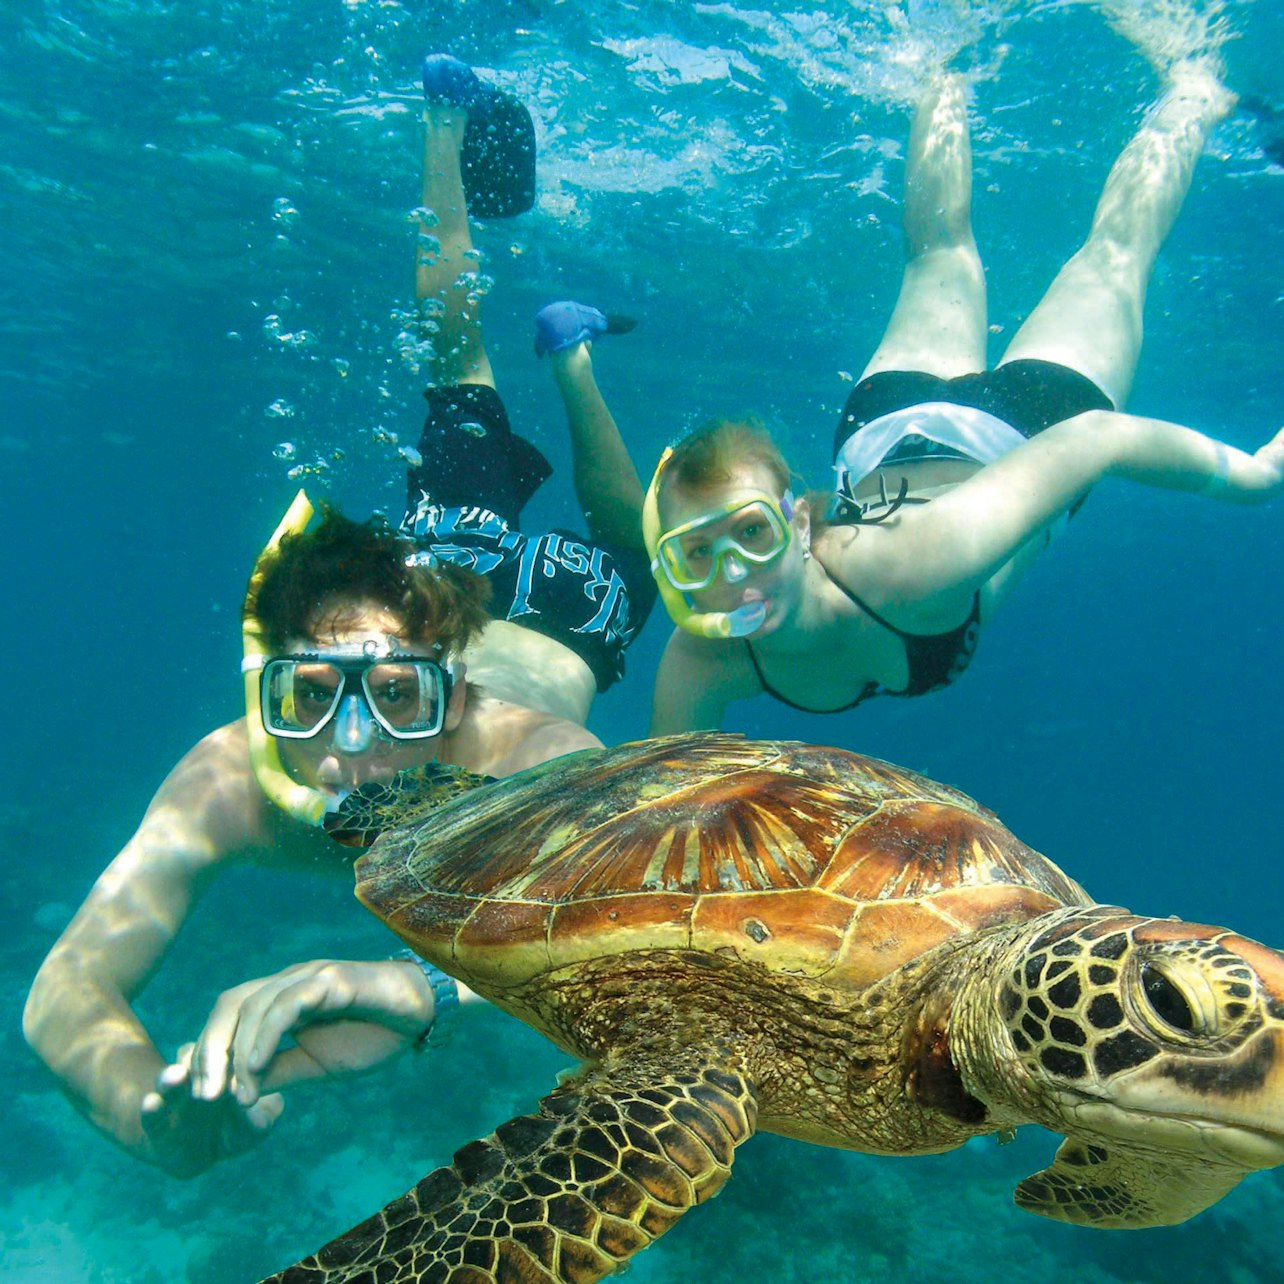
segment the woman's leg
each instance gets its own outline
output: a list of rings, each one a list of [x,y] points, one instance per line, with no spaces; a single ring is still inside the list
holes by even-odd
[[[436,385],[481,384],[494,387],[493,371],[483,343],[480,296],[468,287],[468,275],[478,271],[477,259],[470,254],[473,248],[459,163],[467,120],[467,110],[450,104],[429,104],[424,111],[425,130],[422,207],[436,216],[435,224],[420,220],[416,257],[416,295],[422,309],[439,327],[432,337],[431,382]]]
[[[971,158],[963,77],[950,75],[933,82],[919,102],[911,132],[907,162],[904,225],[907,259],[897,303],[880,345],[863,372],[862,378],[882,370],[914,370],[948,378],[985,369],[986,327],[986,298],[984,276],[970,225]]]
[[[1103,189],[1087,241],[1062,269],[1044,298],[1015,335],[1000,364],[1020,359],[1038,359],[1060,363],[1085,375],[1121,408],[1130,389],[1142,341],[1142,313],[1148,280],[1156,255],[1174,222],[1189,187],[1194,167],[1212,128],[1227,112],[1234,99],[1205,64],[1178,64],[1170,74],[1170,88],[1117,159]]]

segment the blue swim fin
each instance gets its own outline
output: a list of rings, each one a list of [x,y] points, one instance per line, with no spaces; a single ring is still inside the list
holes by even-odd
[[[461,157],[461,173],[468,212],[478,219],[513,217],[530,209],[534,203],[536,147],[533,121],[528,109],[513,96],[480,81],[468,65],[450,55],[436,54],[426,57],[423,67],[424,94],[428,102],[441,101],[467,108],[468,117]]]

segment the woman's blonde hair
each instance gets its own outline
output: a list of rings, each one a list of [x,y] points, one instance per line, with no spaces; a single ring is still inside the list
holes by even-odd
[[[783,494],[791,486],[791,470],[763,421],[754,414],[715,418],[698,427],[674,447],[661,482],[661,498],[665,489],[673,485],[696,491],[711,489],[730,480],[734,467],[748,463],[759,466],[770,474],[777,489]]]

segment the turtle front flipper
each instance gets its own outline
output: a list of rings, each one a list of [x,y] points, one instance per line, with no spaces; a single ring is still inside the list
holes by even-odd
[[[668,1229],[687,1209],[712,1197],[728,1179],[735,1147],[753,1133],[757,1102],[748,1080],[707,1058],[659,1068],[619,1059],[610,1070],[598,1068],[542,1099],[539,1114],[518,1117],[458,1151],[451,1166],[439,1169],[374,1216],[293,1267],[270,1278],[283,1284],[331,1284],[359,1280],[495,1284],[502,1280],[545,1281],[549,1284],[588,1284],[616,1272],[625,1261]]]
[[[1117,1144],[1098,1145],[1071,1138],[1061,1144],[1052,1165],[1019,1183],[1014,1202],[1028,1211],[1062,1222],[1099,1228],[1137,1229],[1181,1223],[1218,1201],[1241,1181],[1246,1172],[1230,1166],[1191,1161],[1191,1156]]]

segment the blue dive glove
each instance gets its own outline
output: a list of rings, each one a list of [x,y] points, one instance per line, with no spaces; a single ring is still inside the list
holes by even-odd
[[[603,334],[621,334],[633,329],[637,323],[633,319],[616,314],[605,314],[595,308],[572,301],[560,301],[545,306],[535,316],[535,352],[537,357],[571,348],[582,341],[591,341]]]

